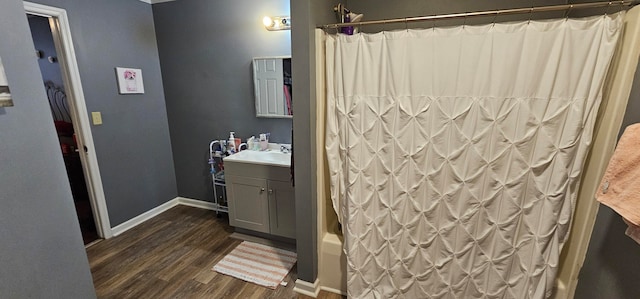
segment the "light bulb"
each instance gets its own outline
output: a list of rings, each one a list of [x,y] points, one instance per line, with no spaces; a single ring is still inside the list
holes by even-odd
[[[265,16],[263,19],[263,23],[265,27],[269,27],[273,26],[273,21],[269,16]]]

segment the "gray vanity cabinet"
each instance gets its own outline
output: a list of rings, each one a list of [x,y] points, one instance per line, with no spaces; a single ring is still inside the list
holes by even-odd
[[[290,182],[268,180],[269,204],[269,221],[271,234],[292,238],[295,238],[295,214],[294,189]]]
[[[267,191],[267,181],[263,179],[259,179],[240,176],[227,175],[225,179],[228,197],[229,213],[229,217],[230,225],[264,233],[270,233],[269,208],[269,203]]]
[[[225,172],[229,210],[229,221],[232,226],[289,238],[295,238],[295,211],[294,190],[289,179],[289,168],[283,167],[254,164],[225,162]]]

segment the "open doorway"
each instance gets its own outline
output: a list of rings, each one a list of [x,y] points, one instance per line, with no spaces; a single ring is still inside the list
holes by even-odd
[[[50,150],[51,154],[61,153],[63,156],[82,232],[85,246],[103,238],[109,238],[113,235],[107,213],[106,203],[91,131],[90,124],[74,50],[66,12],[62,9],[24,1],[24,5],[34,41],[35,51],[34,56],[38,56],[39,63],[51,110],[60,143],[60,148]]]
[[[88,192],[80,157],[80,149],[78,145],[67,97],[55,45],[48,17],[27,14],[28,20],[38,62],[46,92],[59,141],[61,153],[63,157],[81,230],[84,244],[87,245],[99,239]],[[57,151],[53,150],[49,153],[53,154]]]

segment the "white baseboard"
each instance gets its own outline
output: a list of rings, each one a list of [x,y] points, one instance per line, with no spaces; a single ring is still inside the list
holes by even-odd
[[[166,211],[178,205],[184,205],[203,209],[212,210],[214,209],[213,203],[208,202],[204,201],[180,197],[177,197],[157,207],[150,210],[127,221],[112,228],[111,230],[114,237],[119,235]]]
[[[320,291],[319,282],[317,278],[313,284],[309,282],[303,280],[297,279],[293,290],[297,293],[315,298],[317,297]]]
[[[214,203],[209,202],[205,201],[188,198],[182,197],[177,197],[178,203],[179,204],[187,206],[199,208],[209,210],[214,210]]]
[[[152,209],[129,220],[112,228],[112,233],[114,237],[119,235],[152,218],[173,207],[177,205],[179,201],[177,197],[173,199],[168,201],[159,206]]]

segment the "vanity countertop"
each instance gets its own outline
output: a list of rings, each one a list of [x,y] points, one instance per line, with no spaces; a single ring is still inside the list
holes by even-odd
[[[267,165],[283,167],[290,167],[291,163],[291,153],[283,153],[279,151],[275,150],[258,151],[250,150],[244,150],[232,155],[228,156],[223,159],[226,162],[234,162]]]

